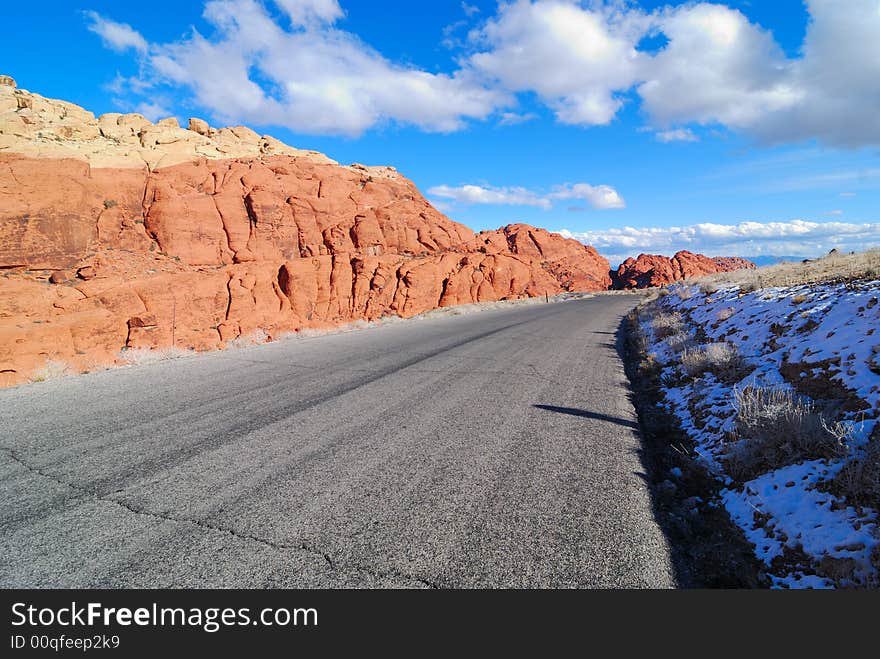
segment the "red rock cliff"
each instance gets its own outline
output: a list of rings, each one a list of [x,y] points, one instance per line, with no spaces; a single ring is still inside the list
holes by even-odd
[[[213,349],[241,336],[281,333],[391,315],[410,316],[438,307],[574,291],[604,290],[610,286],[609,264],[591,248],[540,229],[518,224],[478,235],[434,210],[412,183],[392,169],[339,165],[317,153],[294,149],[242,127],[215,130],[196,119],[184,130],[173,119],[153,124],[139,115],[104,115],[96,119],[81,108],[16,89],[10,78],[0,79],[0,286],[0,385],[25,381],[49,361],[64,363],[72,370],[86,370],[122,359],[125,350],[141,348]]]

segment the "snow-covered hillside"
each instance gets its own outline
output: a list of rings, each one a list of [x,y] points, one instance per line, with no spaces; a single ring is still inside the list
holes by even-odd
[[[877,517],[880,465],[880,280],[761,289],[746,293],[733,284],[676,285],[641,310],[640,317],[646,352],[661,371],[665,404],[691,438],[700,461],[724,482],[720,500],[754,546],[773,584],[778,587],[877,586],[880,561],[880,528]]]

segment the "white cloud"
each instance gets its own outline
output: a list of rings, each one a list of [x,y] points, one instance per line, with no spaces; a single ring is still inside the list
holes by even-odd
[[[303,26],[324,23],[332,23],[343,17],[344,13],[337,0],[276,0],[276,4],[287,14],[293,25]]]
[[[770,143],[795,142],[813,138],[834,146],[851,147],[880,143],[880,59],[875,48],[880,36],[880,8],[876,0],[848,0],[844,9],[838,0],[806,0],[810,19],[800,56],[789,59],[771,34],[737,10],[720,3],[696,2],[664,7],[650,13],[623,2],[577,2],[573,0],[519,0],[499,5],[498,14],[473,36],[480,50],[469,59],[469,64],[514,92],[535,92],[563,122],[588,126],[611,123],[628,97],[635,91],[655,127],[717,124],[752,134]],[[643,37],[662,36],[667,43],[654,52],[638,48]]]
[[[680,227],[635,228],[629,227],[582,232],[560,231],[563,235],[594,246],[611,261],[619,262],[630,256],[636,256],[640,253],[656,253],[670,255],[683,249],[715,256],[751,256],[774,255],[814,256],[836,248],[846,251],[857,251],[880,246],[880,223],[847,223],[835,221],[819,222],[794,220],[787,222],[744,222],[737,224],[725,224],[705,223]]]
[[[532,206],[548,209],[552,207],[552,202],[548,199],[522,187],[504,187],[498,188],[473,185],[466,185],[455,187],[440,185],[428,188],[428,194],[433,196],[469,204]]]
[[[880,143],[880,56],[880,7],[877,0],[833,0],[805,0],[810,19],[802,46],[796,56],[787,56],[771,33],[739,11],[719,2],[687,2],[647,11],[625,0],[512,0],[500,3],[495,13],[470,32],[467,45],[446,34],[448,44],[461,52],[449,72],[433,72],[393,62],[336,24],[345,14],[338,0],[209,0],[203,14],[211,29],[207,36],[198,32],[171,44],[150,44],[132,27],[87,11],[88,26],[113,50],[137,52],[147,75],[190,91],[195,100],[221,120],[282,125],[300,132],[355,135],[388,121],[410,124],[429,131],[453,131],[501,112],[501,124],[523,114],[515,111],[517,94],[535,94],[563,123],[590,126],[612,123],[625,103],[639,101],[660,141],[691,140],[693,125],[719,125],[755,136],[768,143],[796,142],[814,138],[832,146],[855,147]],[[641,47],[646,36],[666,40],[660,48]],[[461,10],[472,18],[477,12],[465,2]]]
[[[586,183],[580,183],[572,185],[561,186],[548,196],[551,199],[577,199],[586,201],[596,209],[616,209],[625,208],[626,204],[623,199],[615,189],[607,185],[594,186]]]
[[[435,186],[428,189],[428,195],[469,204],[512,205],[541,207],[546,210],[551,209],[555,200],[582,200],[587,202],[594,208],[602,210],[624,208],[626,203],[615,189],[607,185],[594,186],[586,183],[580,183],[572,185],[556,186],[551,193],[543,194],[521,187],[499,187],[468,185],[456,187],[445,185]]]
[[[480,13],[480,7],[473,5],[463,1],[461,3],[461,7],[466,16],[470,18]]]
[[[517,92],[533,91],[554,110],[558,119],[564,123],[590,125],[608,124],[624,102],[615,92],[631,87],[637,81],[642,55],[636,51],[635,45],[643,28],[644,17],[636,12],[623,13],[600,9],[585,9],[572,2],[561,0],[518,1],[500,5],[498,15],[472,36],[483,48],[469,59],[470,66],[498,81],[506,88]]]
[[[802,57],[791,62],[791,84],[801,91],[801,101],[782,112],[770,113],[754,126],[755,132],[769,141],[782,142],[814,138],[835,146],[852,147],[880,143],[880,83],[880,57],[877,50],[880,37],[880,4],[875,0],[847,0],[846,4],[835,0],[806,0],[811,19],[802,49]]]
[[[151,102],[142,102],[133,107],[133,111],[141,114],[149,120],[155,122],[161,119],[173,116],[173,113],[164,106],[160,104]]]
[[[772,34],[753,24],[740,12],[722,5],[702,3],[660,11],[654,28],[667,37],[668,43],[656,56],[646,61],[642,72],[646,80],[637,87],[644,107],[659,125],[692,122],[704,124],[717,122],[735,128],[749,127],[769,113],[790,107],[800,100],[801,92],[792,86],[788,62]]]
[[[537,115],[533,113],[526,113],[504,112],[500,116],[498,122],[499,125],[506,126],[518,125],[536,119]]]
[[[172,44],[152,44],[146,62],[149,70],[163,82],[190,90],[197,104],[209,110],[221,122],[284,126],[304,133],[357,135],[382,122],[391,121],[415,125],[427,131],[453,131],[462,128],[468,119],[485,119],[509,99],[504,92],[481,85],[465,69],[452,74],[437,74],[392,63],[350,33],[335,28],[332,23],[342,15],[337,2],[275,1],[292,23],[289,29],[277,23],[263,4],[254,0],[213,0],[205,5],[204,17],[215,31],[209,38],[194,30],[190,37]]]
[[[838,194],[841,197],[848,198],[852,198],[857,196],[857,193],[853,192],[842,192]]]
[[[691,129],[683,128],[675,129],[657,132],[655,137],[658,141],[663,143],[680,142],[696,142],[700,140]]]
[[[829,211],[824,215],[829,216],[840,216],[844,215],[844,211],[842,210],[837,209]]]
[[[103,43],[109,48],[118,52],[123,52],[131,49],[144,54],[148,48],[148,44],[145,38],[128,24],[121,23],[106,19],[93,11],[84,12],[88,22],[88,29],[101,37]]]

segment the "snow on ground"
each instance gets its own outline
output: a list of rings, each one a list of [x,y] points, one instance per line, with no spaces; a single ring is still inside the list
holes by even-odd
[[[880,542],[877,511],[853,505],[828,491],[828,483],[853,455],[857,455],[875,431],[880,413],[880,280],[764,289],[744,294],[734,285],[716,291],[693,285],[677,285],[641,314],[641,326],[648,342],[647,352],[661,365],[666,405],[694,442],[700,461],[723,481],[722,502],[734,521],[741,527],[761,559],[774,586],[795,588],[877,584],[876,563],[872,568],[871,553]],[[800,395],[810,391],[816,398],[844,400],[834,413],[851,427],[851,455],[845,458],[810,460],[784,465],[739,485],[725,473],[723,458],[736,423],[735,391],[750,385],[790,388],[795,384]],[[680,365],[682,340],[702,344],[724,341],[735,345],[753,371],[736,382],[723,382],[710,372],[695,379],[684,377]],[[651,323],[662,312],[682,314],[686,336],[659,338]]]

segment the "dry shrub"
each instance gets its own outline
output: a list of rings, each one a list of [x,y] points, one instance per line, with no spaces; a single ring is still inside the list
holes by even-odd
[[[665,339],[666,345],[676,354],[680,353],[687,349],[691,348],[693,345],[693,338],[685,332],[678,332],[671,335]]]
[[[847,454],[852,428],[849,424],[827,420],[811,401],[786,388],[750,386],[735,391],[735,440],[725,456],[725,462],[731,476],[740,481],[750,480],[763,473],[805,460],[812,459],[841,457]]]
[[[681,366],[684,373],[691,378],[697,378],[702,376],[706,373],[712,373],[718,380],[730,384],[738,382],[752,370],[734,344],[723,342],[690,348],[686,348],[681,355]]]
[[[74,372],[66,362],[59,360],[49,360],[41,367],[34,370],[30,377],[30,382],[36,383],[60,378],[71,374]]]
[[[684,331],[684,322],[681,314],[674,312],[669,312],[659,311],[653,318],[651,322],[652,328],[657,339],[661,340]]]
[[[716,317],[718,321],[723,322],[731,318],[736,313],[735,309],[731,307],[727,307],[722,309],[717,312]]]
[[[248,334],[244,335],[240,335],[226,342],[226,346],[233,349],[247,347],[262,344],[269,341],[269,335],[262,329],[259,328]]]
[[[871,507],[880,511],[880,431],[862,451],[846,463],[834,480],[835,490],[846,496],[848,502]]]
[[[717,293],[720,289],[719,285],[714,282],[708,281],[700,284],[700,289],[702,293],[708,296]]]
[[[675,293],[681,301],[685,301],[690,299],[693,297],[694,293],[690,287],[682,285],[675,286]]]

